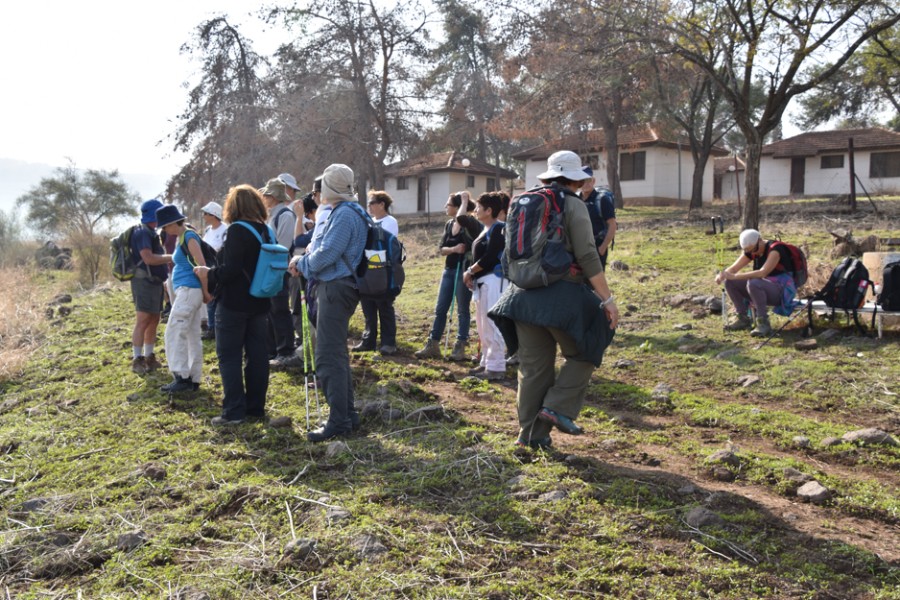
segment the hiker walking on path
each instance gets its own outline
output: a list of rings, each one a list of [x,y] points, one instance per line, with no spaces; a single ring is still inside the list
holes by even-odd
[[[158,226],[170,237],[177,240],[173,257],[172,285],[173,295],[172,306],[164,336],[168,367],[174,378],[172,382],[161,387],[162,391],[171,393],[198,390],[202,378],[203,350],[201,335],[201,319],[205,303],[211,298],[208,291],[193,271],[195,266],[206,266],[200,244],[200,235],[185,226],[185,216],[173,205],[165,205],[157,211]]]
[[[135,310],[135,324],[132,334],[132,348],[133,352],[132,371],[140,375],[155,370],[162,366],[156,357],[154,348],[163,305],[164,291],[164,283],[168,275],[167,265],[172,262],[172,256],[165,253],[156,229],[157,223],[156,211],[164,205],[158,200],[152,199],[141,203],[141,225],[135,228],[130,241],[132,254],[136,265],[135,274],[130,283]]]
[[[517,446],[544,448],[551,445],[550,434],[554,426],[564,433],[576,435],[584,432],[575,422],[581,410],[593,370],[600,364],[618,321],[618,310],[606,280],[593,237],[587,209],[577,194],[587,176],[584,172],[578,155],[570,151],[559,151],[548,157],[548,170],[538,176],[543,186],[517,197],[511,206],[507,225],[506,254],[508,258],[510,285],[489,313],[498,325],[510,352],[518,352],[519,362],[517,400],[519,427]],[[513,264],[513,251],[534,241],[536,249],[539,240],[517,237],[520,232],[526,235],[533,231],[526,219],[528,208],[545,205],[551,195],[555,199],[553,223],[562,225],[568,268],[552,283],[526,288],[516,284],[528,285],[517,273],[543,271],[548,252],[536,253]],[[557,345],[563,357],[563,363],[557,374],[555,368]],[[540,221],[539,211],[531,215]]]
[[[727,331],[750,330],[753,337],[764,337],[773,333],[766,308],[772,306],[777,314],[788,316],[792,311],[797,289],[791,272],[794,268],[789,247],[781,242],[763,239],[758,230],[747,229],[741,232],[739,239],[741,253],[734,263],[716,275],[715,282],[720,285],[724,282],[725,289],[732,303],[736,314],[733,320],[724,327]],[[755,328],[750,312],[752,307],[756,316]],[[740,271],[752,263],[753,270],[745,272]]]
[[[267,346],[269,299],[251,296],[250,289],[260,252],[261,245],[256,236],[243,225],[234,225],[239,222],[253,228],[262,239],[267,239],[268,235],[266,207],[256,189],[248,185],[240,185],[230,189],[226,199],[223,214],[223,220],[231,226],[215,267],[197,266],[194,271],[201,281],[207,280],[207,289],[214,290],[219,299],[216,318],[216,349],[224,392],[222,414],[212,419],[212,424],[217,426],[237,424],[248,418],[264,418],[269,375]]]
[[[452,218],[446,223],[440,245],[440,254],[446,257],[443,273],[440,281],[433,323],[424,347],[415,353],[416,358],[441,358],[440,341],[447,323],[448,313],[454,300],[457,308],[458,322],[456,341],[449,359],[455,361],[465,360],[470,324],[470,306],[472,293],[463,282],[463,273],[469,264],[472,241],[481,233],[482,226],[477,220],[468,214],[476,208],[467,191],[461,191],[450,196],[445,206],[446,214]]]
[[[359,301],[359,294],[353,272],[362,258],[368,232],[367,217],[358,205],[353,191],[354,173],[347,165],[331,164],[322,174],[321,200],[333,207],[314,251],[292,260],[290,273],[318,281],[318,308],[315,356],[316,371],[330,409],[328,420],[325,425],[307,434],[308,441],[320,442],[349,434],[359,426],[359,417],[354,404],[354,393],[347,341],[350,320]]]

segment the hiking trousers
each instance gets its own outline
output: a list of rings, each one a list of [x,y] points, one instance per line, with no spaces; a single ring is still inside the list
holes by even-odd
[[[204,312],[202,289],[181,286],[176,289],[164,335],[166,358],[169,370],[173,375],[191,379],[194,383],[200,383],[202,378],[203,350],[201,335],[201,318]]]

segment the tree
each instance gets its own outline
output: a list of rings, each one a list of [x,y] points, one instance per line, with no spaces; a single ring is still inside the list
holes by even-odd
[[[676,14],[664,20],[655,18],[653,30],[666,31],[665,35],[650,40],[658,51],[676,53],[705,71],[721,89],[747,142],[745,182],[746,198],[742,219],[744,228],[757,228],[759,219],[759,169],[761,150],[765,137],[779,126],[785,111],[792,99],[820,85],[838,72],[865,42],[896,24],[900,18],[895,2],[891,0],[853,0],[839,4],[828,0],[691,0]],[[755,112],[752,100],[753,82],[762,80],[766,91],[766,100],[761,111]],[[698,51],[709,43],[719,44],[724,54],[721,65],[711,60],[711,54]],[[647,40],[647,27],[632,30],[634,40]],[[822,69],[812,68],[813,63],[832,57],[831,65]],[[655,0],[647,0],[648,9],[656,5]]]
[[[889,105],[893,112],[889,119],[895,126],[900,125],[900,56],[900,27],[896,27],[875,36],[845,63],[838,76],[830,78],[799,100],[804,110],[798,124],[804,128],[814,128],[836,119],[842,119],[847,127],[867,127],[877,124],[879,116]],[[824,70],[830,67],[829,63],[819,68]]]
[[[130,190],[120,177],[117,170],[110,171],[88,170],[82,173],[71,163],[66,167],[56,169],[55,176],[42,179],[39,183],[16,201],[28,206],[27,220],[34,229],[53,238],[62,239],[72,246],[78,258],[81,271],[89,277],[91,285],[96,283],[102,260],[108,253],[107,239],[99,234],[102,225],[111,225],[114,220],[120,217],[133,216],[140,202],[139,196]]]

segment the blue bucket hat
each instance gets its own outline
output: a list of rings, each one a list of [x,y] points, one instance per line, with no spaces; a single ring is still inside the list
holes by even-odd
[[[156,215],[157,227],[162,228],[172,223],[185,219],[185,216],[181,214],[176,206],[171,204],[163,206],[157,210]]]
[[[156,211],[164,205],[158,199],[152,199],[144,202],[140,205],[141,215],[141,223],[148,224],[157,221]]]

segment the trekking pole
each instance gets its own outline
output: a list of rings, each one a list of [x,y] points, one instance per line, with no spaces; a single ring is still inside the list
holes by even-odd
[[[315,395],[316,415],[319,416],[320,411],[319,407],[318,386],[315,371],[315,361],[314,350],[312,347],[312,337],[310,329],[311,328],[305,291],[301,290],[300,294],[301,300],[301,308],[303,335],[303,357],[304,379],[306,419],[307,430],[310,430],[310,413],[309,380],[310,374],[312,374],[312,379],[315,390]]]
[[[445,333],[445,350],[449,349],[449,339],[452,326],[453,310],[456,302],[457,286],[460,270],[461,262],[458,262],[457,265],[454,280],[451,302],[447,315],[447,329]]]
[[[712,230],[715,235],[716,243],[716,259],[718,272],[724,271],[725,267],[724,238],[724,224],[722,216],[712,217]],[[723,320],[723,328],[727,321],[726,298],[725,286],[723,281],[722,294],[722,307],[721,311]]]
[[[773,331],[766,339],[755,347],[754,350],[759,350],[763,348],[774,337],[778,334],[782,332],[788,324],[789,324],[800,315],[806,312],[801,306],[801,310],[799,310],[792,316],[783,324],[778,329]]]

